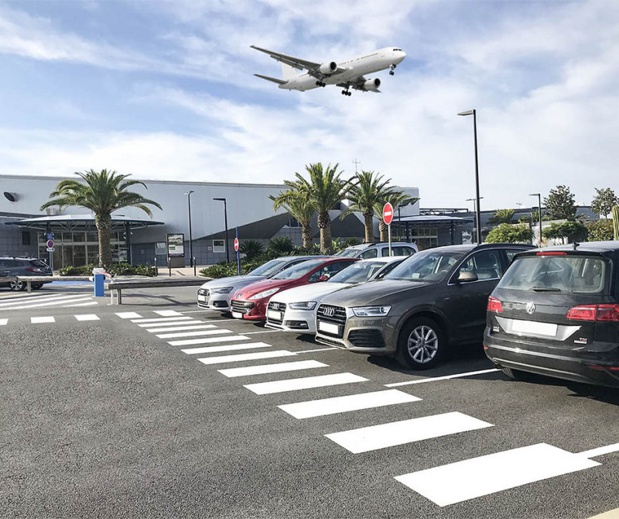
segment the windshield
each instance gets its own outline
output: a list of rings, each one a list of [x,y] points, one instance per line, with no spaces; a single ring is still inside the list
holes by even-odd
[[[384,267],[386,263],[377,261],[372,262],[360,261],[352,264],[341,271],[328,280],[329,283],[359,283],[367,281],[378,271]]]
[[[301,277],[308,273],[313,269],[318,266],[324,263],[324,258],[319,260],[311,260],[305,261],[299,264],[284,270],[278,273],[271,278],[273,279],[296,279]]]
[[[348,248],[343,250],[336,254],[337,256],[342,257],[355,257],[360,253],[361,249],[357,248]]]
[[[391,272],[382,279],[392,279],[412,281],[439,281],[443,279],[457,262],[463,258],[466,252],[446,251],[445,252],[428,250],[420,253],[415,254],[404,261]]]
[[[500,287],[515,290],[526,290],[556,292],[583,293],[595,293],[599,294],[604,292],[606,273],[608,269],[607,263],[603,258],[579,255],[559,255],[539,256],[520,257],[510,266],[500,283]]]
[[[273,259],[251,271],[246,275],[255,276],[265,276],[267,277],[279,271],[282,266],[286,263],[290,261],[289,259]]]

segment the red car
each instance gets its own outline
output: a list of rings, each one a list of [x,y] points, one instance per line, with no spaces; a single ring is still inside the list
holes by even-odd
[[[358,260],[357,258],[328,257],[323,257],[305,261],[298,265],[285,270],[268,279],[249,284],[235,293],[231,301],[233,318],[257,321],[266,321],[266,311],[269,300],[276,293],[291,288],[321,281],[325,281],[338,272]]]

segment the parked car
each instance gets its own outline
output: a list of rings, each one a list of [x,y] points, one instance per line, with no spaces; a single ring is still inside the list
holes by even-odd
[[[351,246],[338,253],[337,256],[348,257],[354,257],[362,259],[366,259],[389,256],[389,245],[387,241],[382,243],[368,243]],[[420,251],[415,243],[401,242],[391,242],[391,256],[408,256]]]
[[[518,256],[489,299],[484,345],[488,358],[511,378],[519,378],[525,371],[567,380],[619,387],[619,241],[607,242],[595,242],[545,248]]]
[[[381,280],[351,287],[326,296],[318,307],[316,341],[344,348],[360,353],[395,356],[401,365],[415,369],[426,369],[432,367],[445,357],[451,347],[457,344],[481,342],[485,325],[485,315],[488,297],[515,254],[533,247],[529,245],[501,244],[445,246],[422,251],[407,258]]]
[[[2,256],[0,259],[0,272],[6,273],[6,276],[2,275],[0,278],[0,286],[8,287],[14,291],[20,291],[25,290],[26,286],[25,282],[11,279],[9,282],[6,278],[10,278],[20,276],[52,276],[53,274],[51,267],[41,260],[36,258],[22,257],[12,257]],[[49,283],[53,280],[32,284],[32,289],[40,289],[44,283]]]
[[[247,285],[272,276],[290,267],[311,259],[319,258],[321,256],[308,256],[286,256],[270,260],[255,269],[244,275],[219,278],[208,281],[201,285],[197,292],[197,306],[204,309],[215,310],[226,313],[231,311],[231,298],[237,291]]]
[[[265,321],[268,302],[275,293],[298,286],[324,281],[357,260],[356,258],[325,257],[306,261],[283,271],[267,279],[250,284],[235,293],[231,301],[232,309],[232,316],[235,318],[256,321]]]
[[[406,258],[402,256],[393,256],[362,260],[351,264],[329,279],[325,283],[311,284],[285,290],[272,296],[267,308],[266,319],[266,326],[288,332],[314,335],[316,330],[315,325],[317,306],[324,297],[338,290],[361,283],[382,278]]]

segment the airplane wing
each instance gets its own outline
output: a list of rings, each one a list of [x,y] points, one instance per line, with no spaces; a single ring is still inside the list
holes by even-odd
[[[301,70],[307,70],[308,74],[319,79],[343,72],[346,70],[336,66],[338,65],[334,62],[323,64],[300,59],[295,57],[251,45],[250,47],[267,54],[272,58],[296,69]]]
[[[346,82],[339,83],[335,86],[341,87],[346,89],[351,88],[365,92],[369,91],[377,93],[380,93],[379,87],[381,83],[379,79],[369,80],[363,76],[359,76],[350,80]]]
[[[280,85],[287,83],[287,81],[281,79],[275,78],[269,76],[258,74],[253,74],[257,77],[276,83]]]

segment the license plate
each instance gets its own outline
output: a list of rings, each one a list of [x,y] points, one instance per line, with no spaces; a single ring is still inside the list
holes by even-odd
[[[205,302],[205,304],[208,300],[206,296],[200,295],[198,297],[198,301],[203,302]]]
[[[267,317],[274,320],[278,320],[281,321],[282,319],[282,312],[273,310],[268,310],[267,313]]]
[[[243,314],[239,312],[232,312],[233,319],[234,318],[241,319],[243,318]]]
[[[557,332],[557,324],[528,321],[515,320],[512,325],[512,331],[519,333],[541,335],[551,337],[555,337]]]
[[[318,330],[333,334],[339,335],[339,332],[340,328],[338,325],[330,323],[319,321],[318,324]]]

